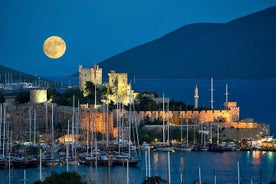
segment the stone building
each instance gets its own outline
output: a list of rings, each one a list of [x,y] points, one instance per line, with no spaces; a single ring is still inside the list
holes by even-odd
[[[31,89],[30,92],[30,102],[33,103],[43,103],[47,102],[47,90],[45,89]]]
[[[91,82],[95,85],[102,85],[102,68],[99,68],[99,66],[95,64],[93,68],[83,68],[82,65],[79,65],[79,88],[81,92],[82,90],[85,97],[86,95],[87,97],[88,93],[86,90],[86,84],[87,82]]]
[[[128,82],[128,77],[127,73],[117,73],[114,71],[110,71],[112,72],[108,73],[109,79],[108,85],[110,90],[110,95],[109,93],[108,98],[109,100],[114,102],[115,103],[120,102],[118,103],[122,103],[126,105],[130,103],[130,101],[132,101],[131,104],[137,95],[132,89],[130,84]]]

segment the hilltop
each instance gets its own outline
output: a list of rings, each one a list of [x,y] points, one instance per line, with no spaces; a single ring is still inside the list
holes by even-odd
[[[49,84],[54,83],[52,80],[47,79],[35,76],[28,74],[0,65],[0,83],[4,84],[5,83],[12,83],[23,82],[27,82],[31,83],[36,86],[37,85],[41,86],[42,87],[49,86]],[[55,84],[58,85],[58,84],[59,83]]]
[[[149,79],[190,79],[209,78],[212,76],[218,79],[276,79],[276,69],[275,65],[276,57],[276,7],[272,7],[231,21],[226,23],[201,23],[186,25],[160,38],[137,47],[131,49],[98,63],[103,70],[105,77],[110,70],[118,72],[123,72],[140,79],[146,78]]]
[[[21,80],[23,82],[31,82],[35,81],[35,76],[18,71],[12,69],[4,66],[0,65],[0,83],[4,83],[6,79],[6,82],[11,82],[11,81],[15,82],[19,82]]]

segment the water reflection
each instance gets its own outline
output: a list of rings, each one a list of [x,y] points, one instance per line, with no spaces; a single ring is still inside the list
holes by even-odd
[[[253,161],[252,159],[253,163],[253,165],[259,165],[261,160],[260,161],[261,152],[259,151],[253,151],[252,154]]]
[[[241,183],[250,183],[251,181],[254,183],[269,183],[272,177],[275,163],[276,152],[226,152],[222,153],[200,152],[180,152],[171,153],[171,177],[172,183],[179,183],[181,178],[188,184],[193,183],[198,177],[198,167],[201,167],[202,183],[213,183],[214,179],[214,172],[216,175],[217,183],[230,184],[237,183],[237,162],[240,162],[240,171]],[[110,168],[110,176],[108,167],[98,167],[98,173],[96,173],[96,169],[83,166],[79,166],[77,170],[81,175],[97,177],[100,182],[95,183],[107,182],[106,178],[110,177],[113,184],[126,183],[126,167],[122,167],[118,166]],[[168,158],[166,152],[151,152],[151,176],[161,176],[163,179],[167,179],[168,173]],[[138,166],[129,170],[130,179],[134,184],[138,183],[142,183],[145,177],[145,155],[141,154],[142,158]],[[27,175],[28,183],[31,183],[39,177],[39,169],[35,168],[36,169],[27,169]],[[11,174],[13,178],[12,183],[17,183],[23,179],[23,169],[14,169]],[[0,178],[3,178],[7,184],[8,170],[0,170]],[[51,173],[51,168],[43,168],[43,176],[45,177]],[[56,172],[61,172],[66,170],[66,166],[61,167],[59,166],[54,168]],[[70,171],[75,171],[76,168],[70,168]]]
[[[273,162],[274,164],[275,160],[274,162],[275,157],[273,152],[267,152],[267,157],[269,162]]]

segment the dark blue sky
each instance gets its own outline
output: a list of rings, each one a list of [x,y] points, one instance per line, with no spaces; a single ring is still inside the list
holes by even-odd
[[[0,3],[0,35],[1,39],[0,50],[0,64],[23,72],[39,76],[50,75],[64,75],[76,73],[78,70],[78,65],[81,64],[85,67],[89,67],[123,51],[150,41],[160,37],[186,24],[203,22],[224,23],[236,18],[276,5],[276,0],[130,0],[122,0],[118,1],[106,0],[43,0],[2,0]],[[50,59],[45,56],[42,49],[43,42],[48,36],[57,35],[62,37],[68,46],[65,55],[59,59]]]

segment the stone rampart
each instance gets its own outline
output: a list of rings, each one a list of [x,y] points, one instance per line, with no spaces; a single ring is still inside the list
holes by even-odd
[[[174,120],[179,122],[180,120],[189,119],[193,122],[196,123],[220,122],[226,122],[239,121],[239,110],[235,109],[233,110],[230,109],[226,110],[212,110],[192,111],[143,111],[139,112],[140,117],[143,119],[147,118],[151,121],[159,120],[163,120],[168,121],[169,118],[170,122],[172,121],[172,117],[174,117]]]

